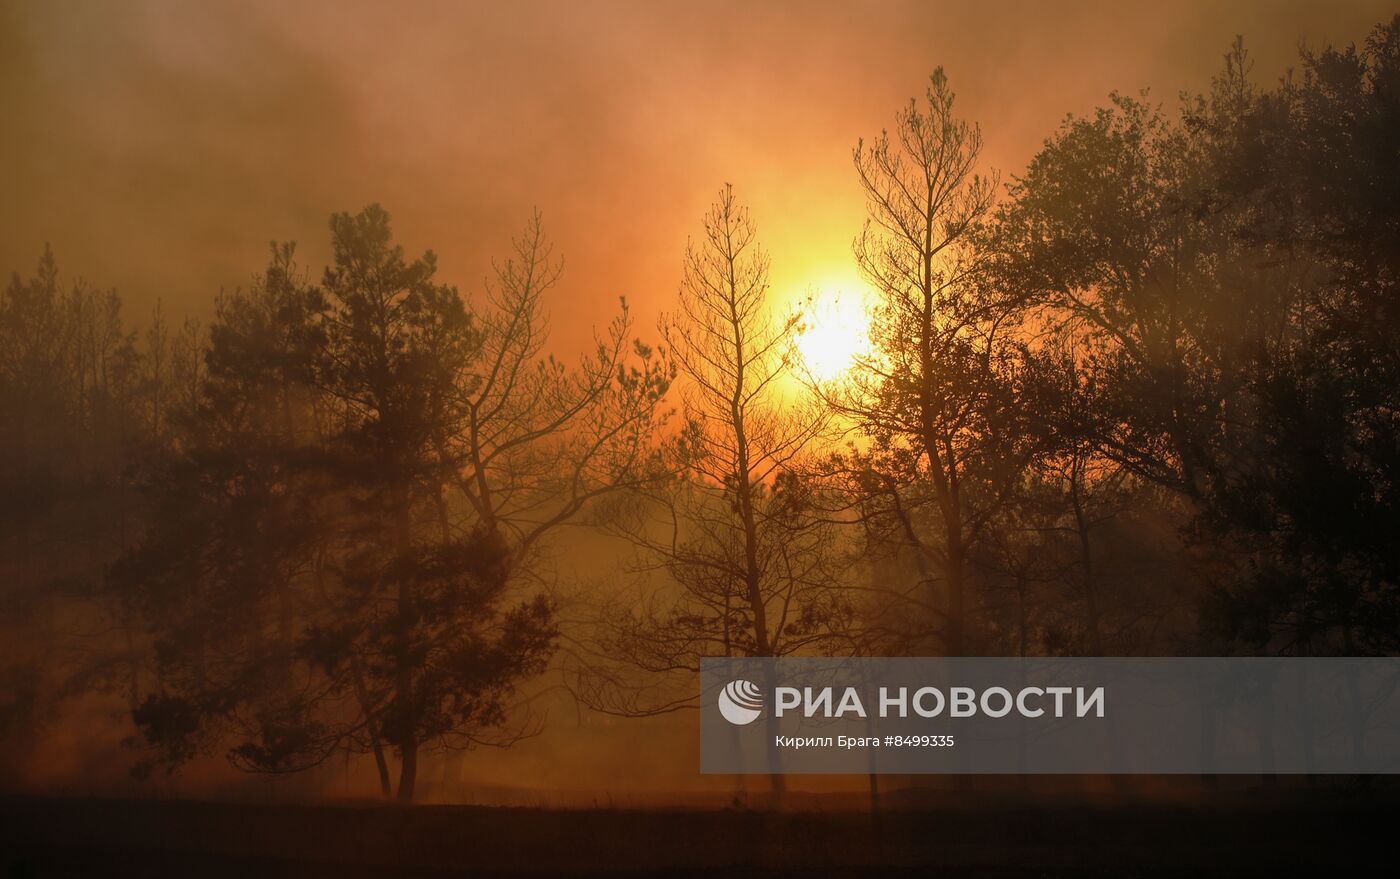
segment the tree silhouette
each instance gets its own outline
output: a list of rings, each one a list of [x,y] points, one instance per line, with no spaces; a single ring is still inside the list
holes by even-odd
[[[995,180],[975,173],[982,142],[980,130],[953,115],[954,95],[941,68],[933,75],[923,100],[914,100],[898,115],[895,132],[855,147],[855,169],[868,200],[869,218],[855,248],[857,262],[880,298],[870,329],[875,352],[858,363],[851,379],[823,391],[832,409],[853,421],[870,442],[843,464],[865,519],[885,541],[909,549],[929,598],[921,604],[933,613],[943,651],[960,656],[967,649],[969,551],[997,509],[1016,488],[1036,444],[1015,397],[1023,356],[1010,334],[1014,300],[982,282],[983,253],[973,236],[992,206]]]
[[[126,605],[104,587],[103,568],[139,534],[141,523],[129,487],[128,461],[148,441],[142,416],[141,356],[134,333],[125,327],[117,294],[78,281],[64,285],[53,252],[46,247],[31,278],[13,277],[0,295],[0,642],[0,735],[32,746],[64,700],[94,690],[113,689],[134,704],[142,688],[139,656],[146,640]],[[27,749],[23,746],[6,751],[23,767]]]
[[[587,702],[605,710],[634,715],[662,712],[694,704],[693,677],[703,656],[775,657],[816,650],[834,638],[849,610],[840,593],[840,564],[833,526],[823,518],[801,464],[828,428],[828,413],[797,396],[800,390],[790,374],[792,343],[801,315],[777,319],[768,300],[768,258],[757,242],[756,227],[727,184],[703,220],[704,236],[688,245],[676,312],[663,318],[662,331],[680,374],[685,429],[672,445],[674,480],[650,494],[614,527],[642,551],[638,569],[646,575],[662,574],[680,588],[674,595],[662,583],[651,598],[616,613],[602,649],[610,661],[590,664],[576,686]],[[664,680],[636,682],[636,669]],[[775,790],[781,790],[781,776],[773,776]]]
[[[251,294],[227,298],[214,325],[202,406],[179,453],[154,485],[158,519],[144,547],[125,562],[121,577],[139,596],[160,639],[164,692],[146,699],[136,717],[162,758],[175,763],[232,739],[231,760],[254,771],[288,772],[316,766],[338,751],[374,754],[385,795],[391,790],[387,749],[399,754],[398,798],[413,799],[420,749],[507,742],[521,731],[506,715],[515,681],[539,672],[554,649],[553,603],[528,587],[539,580],[523,566],[544,532],[578,514],[590,499],[645,476],[653,411],[668,381],[666,368],[645,348],[634,349],[641,366],[624,365],[628,329],[624,314],[580,374],[536,357],[543,337],[538,297],[552,279],[518,282],[516,263],[505,265],[495,311],[479,322],[452,288],[436,283],[433,254],[409,262],[391,240],[387,213],[374,206],[332,219],[334,262],[318,287],[299,279],[290,244],[274,247],[272,263]],[[546,253],[536,222],[531,253]]]
[[[1304,76],[1269,93],[1250,84],[1248,55],[1238,40],[1209,95],[1186,102],[1175,121],[1143,99],[1114,96],[1113,106],[1066,124],[1031,164],[998,217],[996,276],[1045,307],[1039,316],[1083,353],[1080,365],[1097,387],[1103,411],[1077,428],[1091,427],[1093,448],[1138,476],[1176,492],[1184,504],[1196,577],[1214,596],[1205,603],[1208,631],[1253,650],[1368,652],[1389,650],[1395,617],[1394,554],[1380,537],[1394,522],[1390,495],[1392,363],[1388,281],[1394,250],[1374,244],[1393,237],[1388,148],[1380,146],[1394,130],[1395,23],[1377,29],[1365,49],[1304,54]]]

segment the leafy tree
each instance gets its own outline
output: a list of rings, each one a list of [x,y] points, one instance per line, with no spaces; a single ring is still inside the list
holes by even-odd
[[[64,285],[53,252],[46,247],[31,278],[13,277],[0,295],[0,639],[7,647],[0,661],[0,733],[33,742],[66,698],[97,688],[114,688],[135,701],[141,688],[137,656],[143,643],[125,607],[104,589],[103,568],[138,532],[140,523],[128,498],[127,455],[150,440],[139,417],[140,373],[146,359],[121,316],[121,302],[114,291],[99,290],[80,281]],[[5,752],[22,767],[27,753],[22,746]]]
[[[334,263],[315,288],[297,276],[291,246],[275,246],[271,266],[251,293],[226,299],[212,331],[203,403],[178,454],[156,481],[157,523],[145,545],[125,562],[123,578],[138,594],[160,639],[163,692],[146,699],[136,718],[165,761],[178,762],[231,741],[230,759],[251,771],[288,772],[316,766],[338,751],[373,754],[386,796],[391,789],[387,750],[399,754],[398,797],[413,799],[420,750],[511,740],[507,707],[517,681],[541,671],[554,648],[553,605],[541,593],[521,594],[521,559],[543,530],[511,528],[505,516],[480,516],[479,496],[452,501],[464,482],[457,453],[515,436],[515,449],[552,443],[563,462],[590,434],[559,436],[574,418],[597,431],[582,448],[624,471],[643,454],[642,428],[666,381],[661,367],[623,368],[625,322],[615,326],[616,354],[583,384],[551,361],[535,365],[535,339],[478,323],[452,288],[436,283],[433,254],[409,261],[391,240],[387,214],[373,207],[332,219]],[[498,494],[508,500],[551,489],[504,467]],[[462,439],[459,429],[484,413],[496,419],[487,443]],[[586,389],[563,417],[543,417],[560,387]],[[627,418],[622,427],[592,412],[601,399]],[[516,327],[528,321],[538,307],[534,294],[516,313]],[[584,506],[582,498],[562,516],[556,509],[548,524],[560,524]]]
[[[1400,561],[1393,538],[1400,525],[1400,420],[1400,360],[1394,343],[1400,324],[1396,293],[1399,234],[1396,143],[1400,130],[1400,16],[1375,29],[1364,45],[1303,52],[1301,76],[1264,95],[1232,83],[1243,78],[1243,51],[1216,93],[1235,98],[1238,113],[1203,112],[1195,122],[1223,143],[1211,207],[1236,218],[1240,237],[1292,275],[1287,330],[1257,347],[1250,375],[1252,442],[1243,445],[1217,478],[1199,524],[1199,533],[1248,560],[1239,577],[1218,581],[1208,612],[1218,631],[1250,648],[1309,653],[1390,654],[1400,645]]]
[[[1038,317],[1082,353],[1079,364],[1097,388],[1102,407],[1087,438],[1096,453],[1179,495],[1198,572],[1215,596],[1206,607],[1210,631],[1252,650],[1379,652],[1391,649],[1396,613],[1394,556],[1387,544],[1393,524],[1394,381],[1390,283],[1395,221],[1386,193],[1392,182],[1396,24],[1377,30],[1365,48],[1305,53],[1303,77],[1263,94],[1248,81],[1249,58],[1238,41],[1208,96],[1187,101],[1175,120],[1144,100],[1118,96],[1090,119],[1070,119],[1033,161],[997,218],[996,277],[1044,306]]]

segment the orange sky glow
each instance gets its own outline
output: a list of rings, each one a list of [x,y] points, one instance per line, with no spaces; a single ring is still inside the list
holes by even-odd
[[[563,288],[553,305],[558,348],[577,347],[623,295],[634,304],[644,336],[676,290],[685,243],[717,189],[728,180],[752,210],[771,260],[776,305],[862,288],[849,248],[864,215],[849,156],[858,137],[876,135],[940,63],[949,73],[963,112],[984,127],[986,164],[1012,176],[1067,113],[1091,111],[1111,91],[1147,88],[1169,104],[1179,91],[1201,89],[1235,34],[1245,33],[1260,81],[1273,82],[1289,65],[1304,34],[1313,44],[1356,40],[1390,11],[1387,3],[1353,3],[1343,10],[1298,2],[1243,4],[821,3],[517,3],[490,8],[456,4],[188,4],[149,2],[0,5],[0,89],[6,104],[0,162],[7,176],[0,253],[5,269],[29,270],[45,241],[53,243],[65,273],[121,290],[139,324],[157,297],[172,315],[206,317],[217,290],[239,286],[263,264],[269,239],[296,239],[314,277],[325,260],[327,215],[378,200],[389,209],[408,250],[436,249],[444,277],[470,295],[535,205],[568,262]]]

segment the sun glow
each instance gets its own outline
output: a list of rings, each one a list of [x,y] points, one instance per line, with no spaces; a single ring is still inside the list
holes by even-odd
[[[802,364],[812,377],[823,382],[835,380],[849,370],[856,361],[871,350],[869,308],[864,296],[854,292],[836,293],[819,292],[812,295],[803,312],[802,328],[796,343]]]

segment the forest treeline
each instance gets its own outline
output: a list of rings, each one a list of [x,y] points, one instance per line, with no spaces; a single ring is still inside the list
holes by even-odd
[[[575,361],[550,353],[548,307],[563,271],[536,215],[482,289],[465,293],[438,280],[435,254],[406,255],[380,206],[330,219],[331,265],[314,274],[281,242],[248,288],[220,296],[211,323],[127,322],[118,293],[64,280],[51,251],[4,289],[0,312],[0,737],[10,743],[0,766],[19,767],[66,702],[98,693],[121,704],[136,772],[164,771],[209,754],[253,772],[299,772],[343,755],[372,757],[383,795],[412,800],[423,753],[516,741],[540,722],[519,702],[546,675],[594,710],[641,716],[692,706],[700,656],[893,655],[1395,654],[1400,639],[1400,19],[1377,28],[1362,46],[1303,51],[1294,73],[1261,88],[1238,41],[1208,93],[1165,107],[1145,95],[1118,95],[1091,116],[1067,118],[1020,175],[1003,182],[980,165],[981,129],[960,117],[943,71],[877,136],[857,142],[852,161],[869,209],[854,255],[874,295],[870,349],[834,380],[812,376],[799,354],[805,316],[773,309],[759,229],[726,185],[682,257],[682,282],[656,332],[638,332],[624,302]],[[586,551],[598,576],[585,597],[561,583],[561,556]]]

